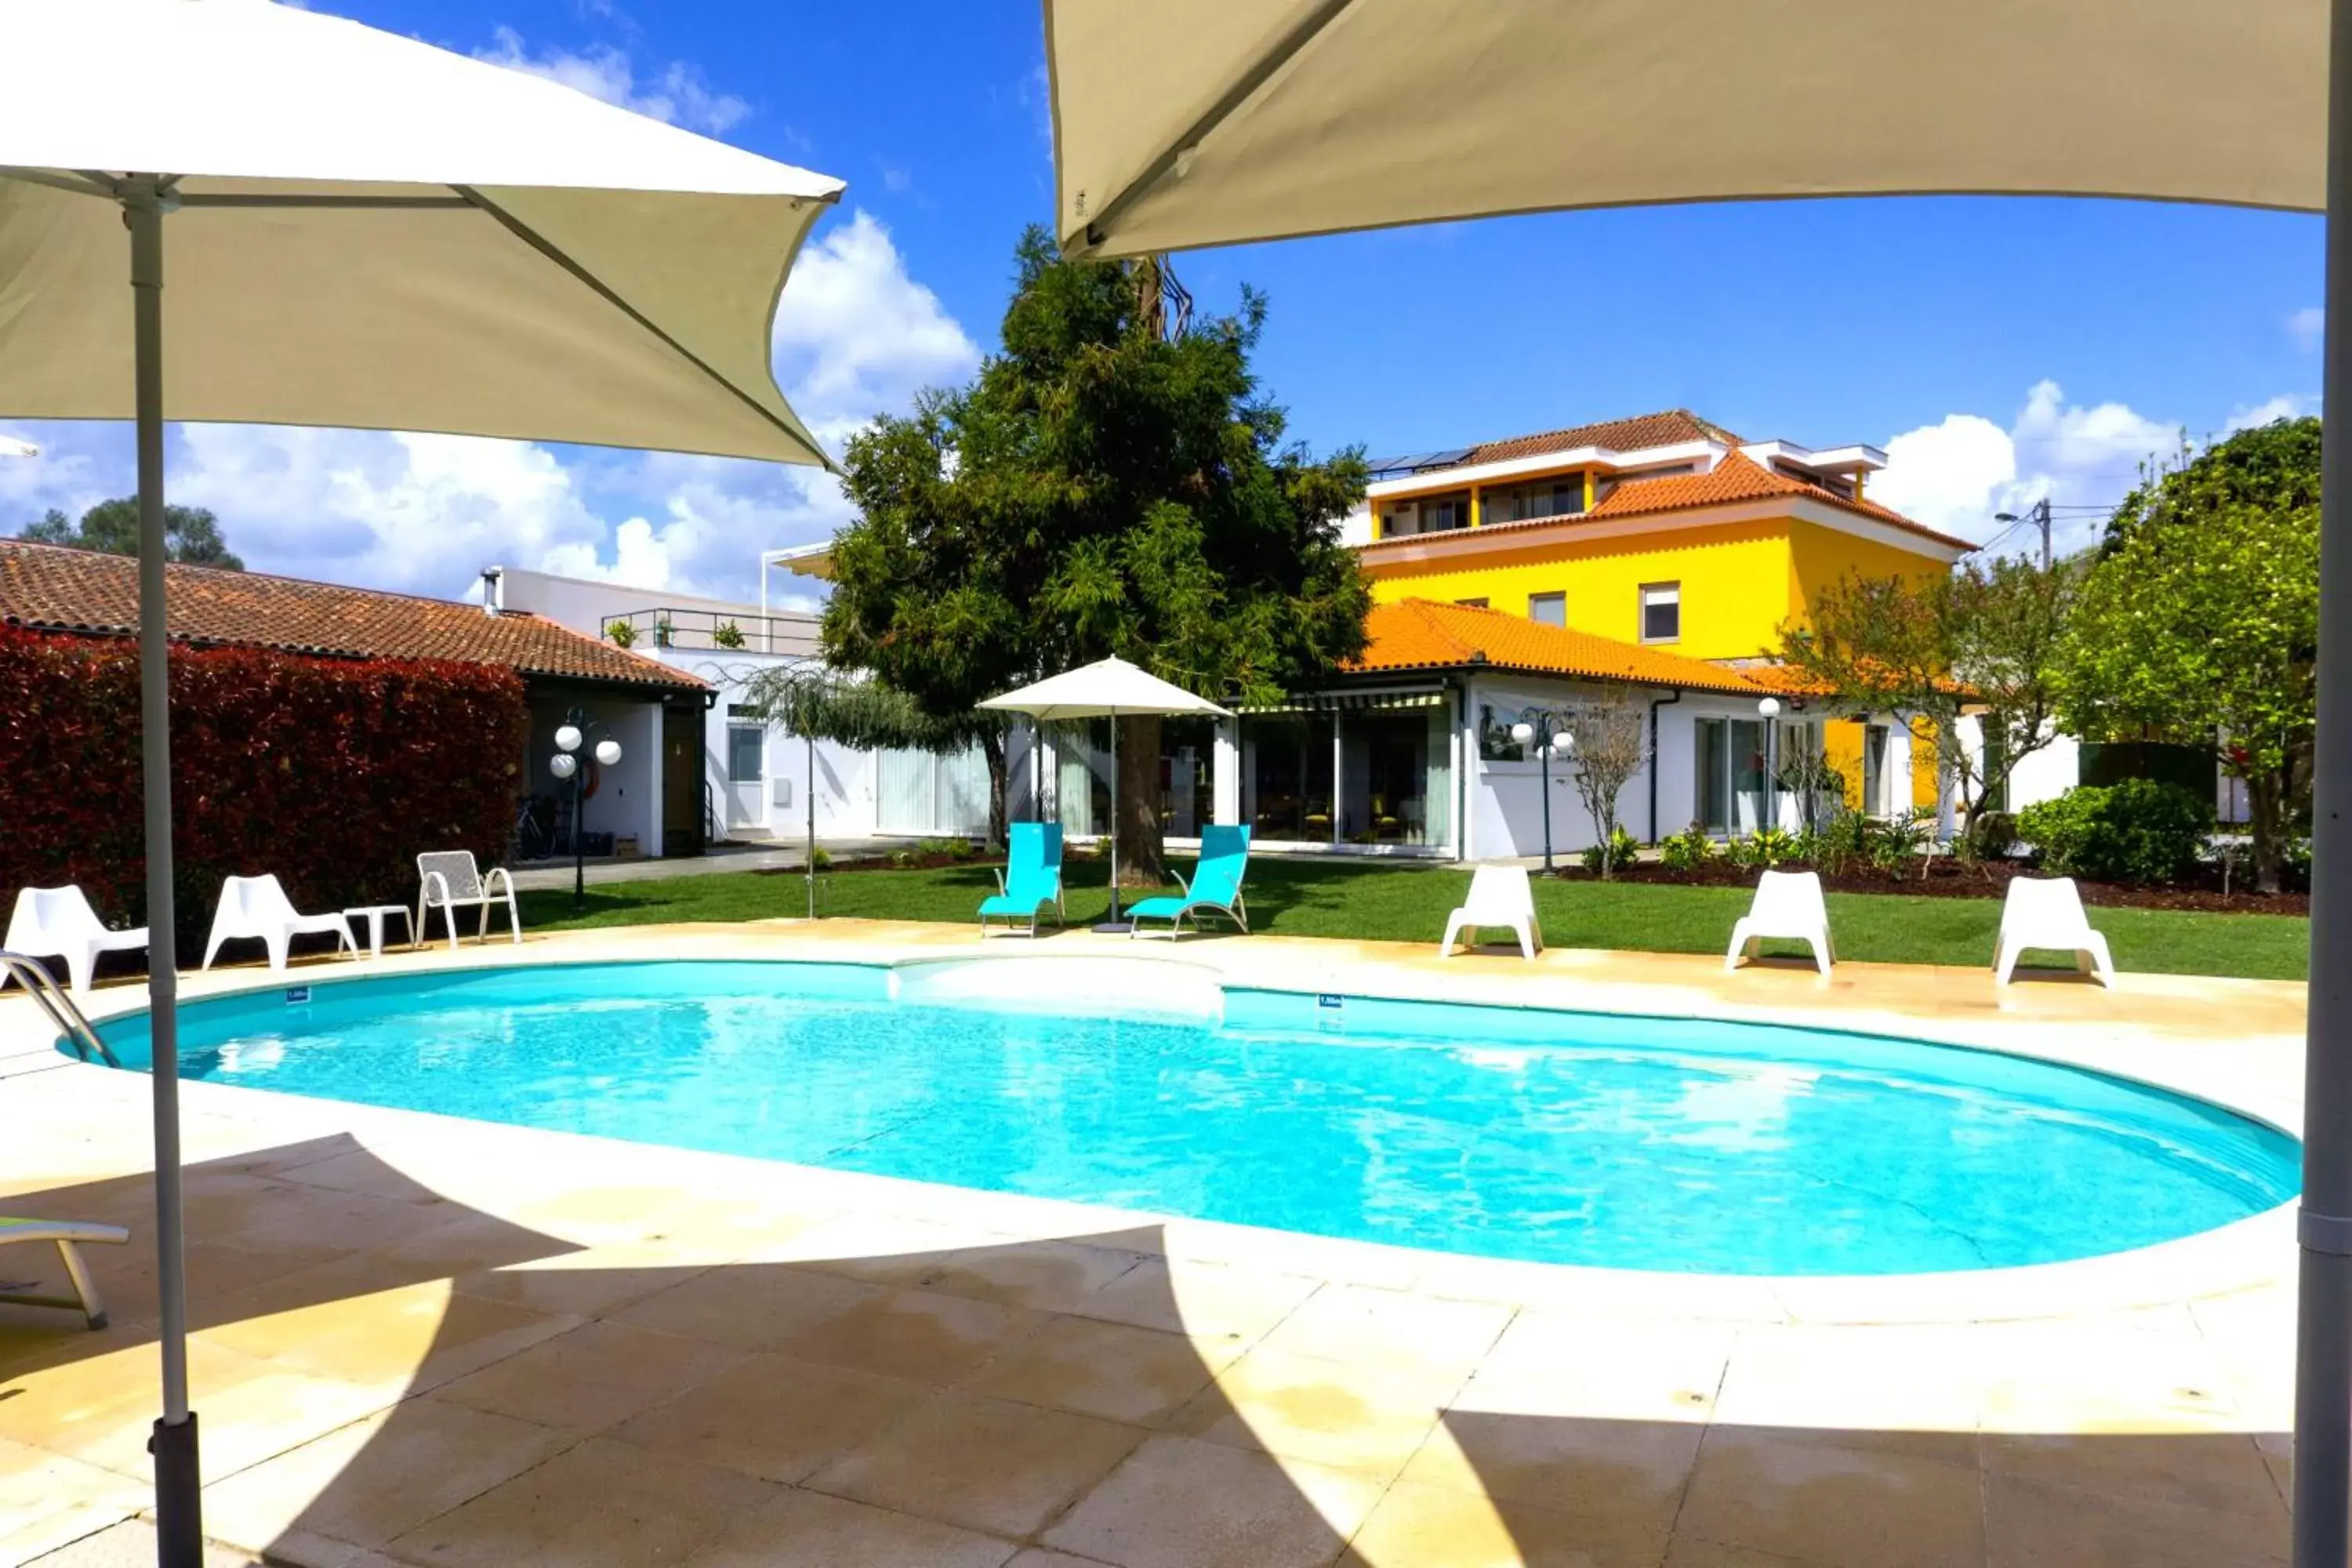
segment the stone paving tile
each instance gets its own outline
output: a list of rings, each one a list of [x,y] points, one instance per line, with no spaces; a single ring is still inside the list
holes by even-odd
[[[979,1394],[1137,1425],[1155,1426],[1202,1392],[1237,1352],[1223,1344],[1202,1345],[1182,1335],[1088,1319],[1058,1318],[985,1365],[965,1385]]]
[[[1401,1481],[1388,1489],[1340,1561],[1344,1568],[1657,1568],[1668,1541],[1666,1521],[1570,1515],[1519,1505],[1502,1507],[1474,1494]]]
[[[1039,1239],[961,1251],[951,1254],[919,1281],[928,1290],[1056,1312],[1066,1312],[1145,1261],[1142,1253],[1057,1240]]]
[[[1694,1421],[1616,1421],[1465,1409],[1458,1405],[1446,1411],[1439,1426],[1407,1466],[1400,1480],[1493,1500],[1507,1508],[1525,1506],[1602,1522],[1614,1535],[1656,1531],[1661,1541],[1682,1506],[1706,1428]]]
[[[1265,1337],[1265,1347],[1325,1360],[1364,1363],[1396,1370],[1423,1371],[1458,1379],[1468,1376],[1493,1347],[1515,1314],[1511,1308],[1341,1284],[1325,1289],[1305,1301]]]
[[[152,1568],[158,1560],[159,1550],[154,1527],[142,1520],[123,1521],[30,1561],[28,1568]],[[262,1564],[244,1551],[207,1542],[203,1556],[203,1568],[263,1568]],[[7,1543],[0,1538],[0,1547]]]
[[[1688,1421],[1706,1419],[1713,1412],[1738,1331],[1727,1324],[1611,1319],[1528,1310],[1517,1313],[1487,1356],[1479,1363],[1457,1405],[1482,1411],[1517,1411],[1629,1420]]]
[[[1312,1277],[1238,1267],[1150,1258],[1074,1305],[1069,1310],[1078,1315],[1186,1335],[1202,1342],[1222,1342],[1236,1352],[1256,1343],[1320,1289],[1323,1282]]]
[[[722,1373],[656,1405],[617,1427],[612,1436],[652,1452],[732,1469],[770,1480],[798,1482],[847,1450],[864,1443],[933,1394],[929,1386],[851,1369],[793,1361],[773,1354],[753,1354]]]
[[[197,1339],[301,1371],[398,1393],[425,1390],[517,1353],[574,1328],[578,1321],[453,1294],[446,1282],[430,1282],[247,1317],[199,1330]]]
[[[1818,1562],[1831,1568],[1979,1568],[1986,1554],[1982,1484],[1977,1468],[1904,1453],[1869,1453],[1853,1447],[1809,1441],[1785,1434],[1716,1426],[1708,1428],[1675,1533]]]
[[[775,1348],[790,1356],[941,1385],[968,1375],[1002,1349],[1033,1332],[1045,1321],[1045,1315],[1029,1310],[909,1289],[861,1300],[782,1340]]]
[[[1347,1539],[1360,1528],[1382,1493],[1381,1485],[1360,1473],[1292,1461],[1181,1436],[1153,1436],[1044,1536],[1044,1545],[1125,1568],[1323,1568],[1337,1559]]]
[[[1138,1427],[963,1394],[942,1394],[808,1479],[810,1489],[978,1531],[1021,1538],[1037,1531],[1112,1470],[1147,1435]]]
[[[137,1510],[148,1500],[145,1485],[129,1477],[23,1444],[0,1439],[0,1563],[19,1563],[66,1545]]]
[[[592,1434],[614,1426],[692,1384],[727,1373],[742,1363],[745,1354],[697,1340],[615,1322],[592,1321],[439,1388],[436,1398],[548,1426]]]
[[[727,1526],[715,1543],[692,1552],[685,1568],[1000,1568],[1017,1549],[1013,1542],[805,1490],[791,1489]]]
[[[1985,1508],[1990,1568],[2263,1568],[2287,1560],[2288,1520],[2283,1505],[2267,1521],[2141,1500],[2127,1502],[1993,1473],[1986,1476]]]
[[[697,1338],[746,1351],[769,1350],[814,1325],[828,1321],[851,1308],[887,1294],[883,1287],[778,1265],[712,1268],[668,1288],[618,1307],[608,1314],[614,1321]]]
[[[459,1568],[640,1568],[646,1564],[680,1562],[712,1544],[732,1521],[772,1500],[780,1489],[732,1472],[664,1458],[607,1439],[593,1438],[394,1540],[392,1554],[407,1561]]]
[[[413,1400],[210,1483],[202,1500],[206,1533],[261,1552],[297,1530],[374,1549],[541,1464],[576,1441],[576,1436],[511,1418],[428,1400]]]
[[[1458,1379],[1424,1374],[1383,1373],[1284,1352],[1262,1344],[1220,1373],[1215,1383],[1174,1415],[1171,1424],[1178,1431],[1236,1447],[1257,1448],[1290,1458],[1362,1471],[1385,1482],[1404,1468],[1437,1426],[1441,1408],[1454,1392]]]

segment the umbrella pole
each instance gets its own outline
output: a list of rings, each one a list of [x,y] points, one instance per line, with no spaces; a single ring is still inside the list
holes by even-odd
[[[2296,1367],[2293,1562],[2296,1568],[2340,1568],[2347,1554],[2347,1478],[2352,1476],[2352,647],[2342,608],[2352,605],[2352,440],[2323,444],[2318,708],[2314,764],[2314,864],[2305,1098],[2304,1183],[2298,1218],[2300,1258]],[[2329,311],[2324,353],[2323,411],[2331,421],[2352,420],[2352,0],[2332,0],[2325,300]]]
[[[1108,923],[1108,929],[1117,930],[1121,923],[1118,871],[1119,795],[1120,773],[1118,714],[1114,708],[1110,716],[1112,779],[1111,795],[1110,911]]]
[[[140,530],[140,646],[150,1015],[163,1413],[152,1432],[160,1563],[165,1568],[198,1568],[203,1555],[196,1419],[189,1405],[175,1000],[176,973],[165,552],[163,366],[163,223],[166,203],[154,176],[142,176],[123,187],[122,203],[131,237],[134,319],[136,441]]]

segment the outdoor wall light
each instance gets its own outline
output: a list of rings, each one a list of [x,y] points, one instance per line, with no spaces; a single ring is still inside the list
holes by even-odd
[[[616,765],[621,760],[623,753],[621,746],[616,741],[607,739],[598,743],[594,754],[600,765],[609,767]]]

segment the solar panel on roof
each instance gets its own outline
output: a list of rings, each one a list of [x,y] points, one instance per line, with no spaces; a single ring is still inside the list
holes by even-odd
[[[1417,467],[1431,468],[1448,466],[1459,462],[1476,448],[1465,447],[1430,453],[1418,459]]]

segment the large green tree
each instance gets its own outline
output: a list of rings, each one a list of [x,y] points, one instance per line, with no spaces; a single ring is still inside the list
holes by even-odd
[[[22,539],[133,557],[139,553],[139,516],[136,498],[121,498],[98,503],[84,512],[78,525],[54,508],[21,532]],[[215,513],[206,509],[167,504],[165,508],[166,551],[172,562],[236,571],[244,570],[243,561],[228,549]]]
[[[2080,563],[2062,560],[2047,570],[2030,559],[2000,558],[1966,562],[1948,572],[1907,578],[1848,575],[1820,594],[1806,618],[1782,626],[1782,658],[1846,705],[1902,715],[1918,742],[1935,746],[1940,776],[1955,784],[1972,823],[1985,797],[1999,791],[2019,762],[2054,741],[2062,647],[2084,575]],[[1962,716],[1976,716],[1987,744],[1975,754],[1957,743]]]
[[[2111,523],[2101,555],[2090,573],[2065,647],[2062,717],[2070,730],[2090,741],[2165,741],[2206,748],[2245,786],[2257,888],[2277,891],[2285,844],[2308,808],[2315,721],[2319,524],[2319,420],[2305,417],[2243,431],[2153,477],[2134,492]]]
[[[823,618],[826,655],[836,666],[865,669],[939,716],[967,712],[981,700],[1032,679],[1116,654],[1196,693],[1224,702],[1271,700],[1362,651],[1369,594],[1336,525],[1363,497],[1367,472],[1356,450],[1318,461],[1286,436],[1285,413],[1262,392],[1249,363],[1265,316],[1263,298],[1244,289],[1237,314],[1168,330],[1160,268],[1063,259],[1043,229],[1032,228],[1016,247],[1016,288],[1002,326],[1002,344],[968,388],[926,395],[909,416],[883,418],[849,441],[845,484],[859,518],[835,538],[834,591]],[[1157,720],[1121,719],[1120,857],[1137,880],[1160,879]],[[1000,834],[1006,785],[1003,731],[984,738]]]

